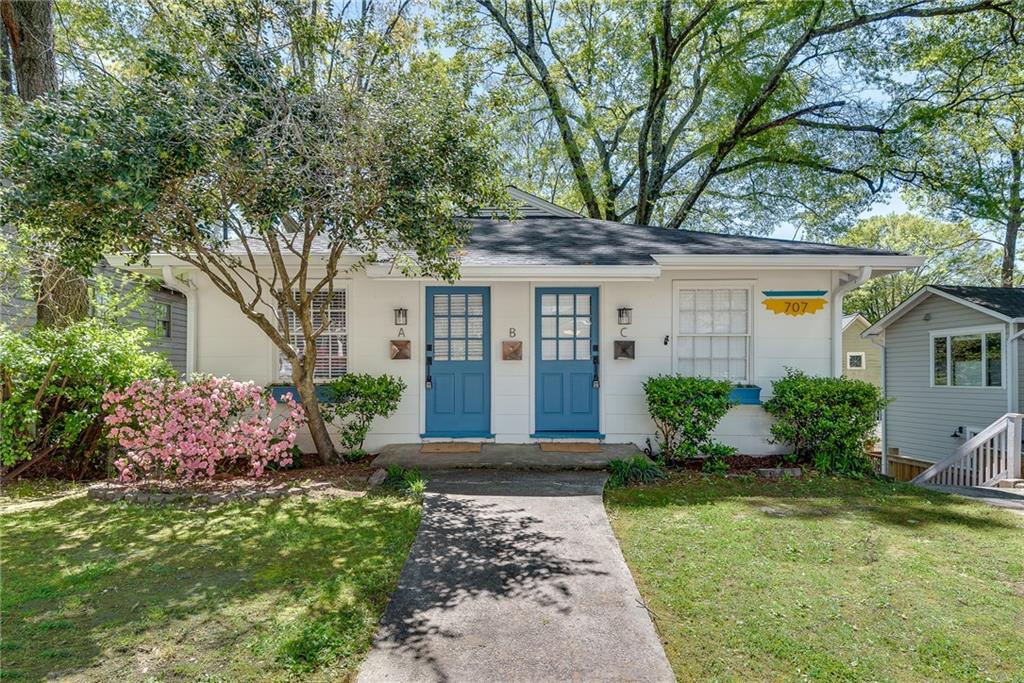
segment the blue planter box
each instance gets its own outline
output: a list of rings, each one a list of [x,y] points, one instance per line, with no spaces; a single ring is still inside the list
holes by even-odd
[[[750,386],[748,387],[734,387],[730,394],[730,401],[742,405],[761,405],[760,394],[762,388],[755,386]]]
[[[297,403],[301,404],[301,400],[295,386],[278,386],[267,387],[274,399],[278,401],[282,401],[285,394],[291,393],[293,399]],[[317,398],[322,402],[330,402],[330,394],[326,385],[316,385],[316,392]]]

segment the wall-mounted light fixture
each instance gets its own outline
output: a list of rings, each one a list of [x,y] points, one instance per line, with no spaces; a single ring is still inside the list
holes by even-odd
[[[394,308],[394,324],[397,326],[403,326],[407,325],[408,321],[408,310],[405,308]]]
[[[623,307],[618,309],[618,325],[628,325],[632,324],[632,308],[628,307]]]

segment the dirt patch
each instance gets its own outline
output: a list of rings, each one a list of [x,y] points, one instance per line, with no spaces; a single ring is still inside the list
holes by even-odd
[[[728,473],[748,473],[760,468],[770,468],[782,466],[782,457],[778,455],[753,456],[747,455],[735,455],[724,458],[728,466]],[[693,471],[700,471],[703,465],[703,459],[687,459],[680,464],[671,466],[669,469]]]
[[[88,494],[91,498],[110,501],[123,500],[141,503],[166,503],[183,501],[214,504],[236,500],[253,500],[301,495],[317,498],[358,496],[365,492],[372,469],[368,459],[360,462],[335,465],[316,464],[282,471],[276,471],[259,478],[229,474],[218,474],[211,478],[187,482],[165,479],[148,480],[126,483],[110,480],[99,482],[89,487]],[[303,462],[315,462],[314,458],[303,455]]]

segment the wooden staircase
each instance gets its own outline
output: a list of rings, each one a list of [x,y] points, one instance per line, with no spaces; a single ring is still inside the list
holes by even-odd
[[[996,487],[1005,481],[1016,480],[1022,478],[1021,463],[1022,422],[1024,415],[1017,413],[1007,413],[967,441],[952,455],[936,463],[913,479],[911,483],[957,487]]]

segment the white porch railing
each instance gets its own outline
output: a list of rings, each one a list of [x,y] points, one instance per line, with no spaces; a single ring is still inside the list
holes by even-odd
[[[932,484],[949,486],[972,487],[992,486],[1004,479],[1021,477],[1021,428],[1024,415],[1017,413],[1007,413],[963,444],[955,453],[933,465],[911,481],[916,484]]]

